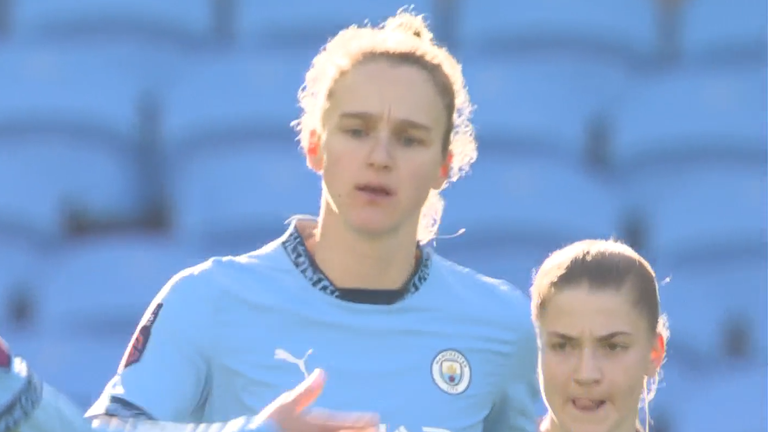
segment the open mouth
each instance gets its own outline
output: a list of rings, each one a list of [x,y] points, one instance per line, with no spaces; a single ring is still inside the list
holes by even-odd
[[[392,190],[384,186],[381,185],[367,184],[356,186],[356,190],[357,190],[371,197],[376,198],[384,198],[393,196],[394,194]]]
[[[591,413],[597,411],[604,406],[606,402],[604,400],[600,400],[581,398],[574,398],[571,402],[574,407],[579,411],[587,413]]]

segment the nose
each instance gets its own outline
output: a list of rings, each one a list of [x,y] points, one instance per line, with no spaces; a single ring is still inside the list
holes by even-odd
[[[393,164],[392,145],[391,138],[388,132],[383,130],[376,134],[376,135],[369,150],[368,159],[368,165],[375,169],[382,169],[387,170],[391,169]]]
[[[573,379],[576,384],[583,385],[591,385],[601,382],[602,374],[601,368],[598,360],[591,349],[584,349],[581,354]]]

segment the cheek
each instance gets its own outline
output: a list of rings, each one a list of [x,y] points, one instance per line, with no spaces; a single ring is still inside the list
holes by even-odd
[[[339,151],[339,149],[329,148],[325,150],[324,155],[323,176],[326,184],[335,185],[343,181],[344,178],[349,176],[351,159],[355,156],[351,152]]]
[[[642,393],[645,377],[645,371],[647,364],[644,357],[639,353],[633,353],[606,363],[605,372],[606,377],[614,388],[623,395],[624,399],[635,401]]]
[[[439,176],[440,168],[439,162],[428,160],[413,160],[402,164],[402,173],[403,181],[415,190],[418,190],[419,194],[426,194],[431,190]]]
[[[552,393],[556,394],[561,391],[557,390],[568,386],[571,379],[570,367],[563,359],[555,358],[552,356],[542,352],[540,364],[541,379],[545,388],[547,389],[547,393]]]

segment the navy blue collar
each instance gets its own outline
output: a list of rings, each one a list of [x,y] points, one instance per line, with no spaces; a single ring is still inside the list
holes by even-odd
[[[304,239],[294,220],[282,240],[282,245],[289,258],[297,270],[304,276],[311,286],[328,295],[341,300],[352,301],[347,295],[352,292],[362,290],[351,288],[338,288],[333,283],[319,267],[309,252]],[[387,291],[397,297],[393,300],[385,303],[394,303],[402,301],[419,291],[429,277],[432,261],[430,250],[417,245],[416,247],[419,253],[419,261],[410,277],[403,287],[397,290],[367,290],[374,293],[380,291]],[[369,301],[358,301],[365,303]]]

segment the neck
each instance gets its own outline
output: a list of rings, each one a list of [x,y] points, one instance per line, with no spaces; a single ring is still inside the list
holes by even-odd
[[[376,237],[366,236],[349,229],[336,212],[323,205],[314,236],[306,236],[308,248],[317,264],[333,283],[341,288],[382,289],[401,289],[413,272],[416,260],[416,226],[411,230],[406,230]]]

